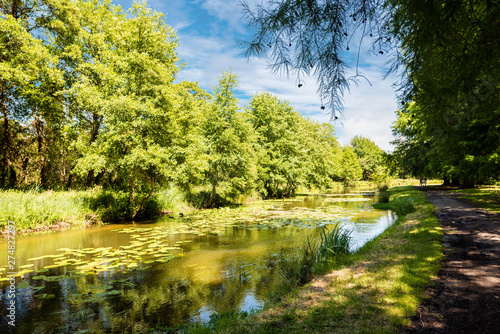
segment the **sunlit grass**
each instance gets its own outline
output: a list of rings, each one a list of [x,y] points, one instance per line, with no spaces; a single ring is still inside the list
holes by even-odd
[[[126,219],[129,213],[128,202],[128,194],[124,192],[110,191],[105,191],[99,188],[83,191],[42,191],[35,188],[27,191],[7,190],[0,190],[0,231],[11,221],[14,222],[18,231],[27,230],[42,230],[63,223],[64,227],[79,227],[90,223],[115,221]],[[188,212],[193,211],[193,207],[186,203],[181,192],[174,188],[159,191],[148,200],[140,213],[147,218],[149,218],[162,212]]]
[[[0,230],[10,221],[14,222],[18,230],[23,229],[32,229],[38,227],[49,226],[58,223],[68,223],[81,225],[92,218],[92,212],[85,204],[83,198],[85,192],[75,191],[56,192],[52,191],[40,192],[35,190],[26,192],[16,191],[0,191],[0,206],[2,209],[0,212]]]
[[[453,192],[462,193],[466,194],[460,197],[471,201],[475,204],[479,206],[487,209],[494,212],[500,212],[500,187],[488,186],[490,187],[486,187],[477,189],[464,189],[456,190]]]

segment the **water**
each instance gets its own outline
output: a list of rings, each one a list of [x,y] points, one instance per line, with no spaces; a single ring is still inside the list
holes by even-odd
[[[16,333],[76,332],[88,330],[97,333],[145,332],[147,328],[208,320],[212,314],[218,314],[232,310],[248,311],[262,307],[272,285],[279,281],[279,271],[274,269],[279,252],[299,245],[308,237],[314,237],[322,226],[331,227],[338,223],[352,231],[353,243],[351,249],[356,249],[386,229],[394,220],[392,213],[373,209],[371,196],[347,195],[308,196],[286,201],[270,201],[240,208],[207,211],[196,216],[176,219],[164,218],[141,224],[112,225],[48,234],[17,237],[15,255],[17,262]],[[7,244],[4,240],[0,245],[0,267],[5,268],[0,274],[3,278],[0,305],[3,314],[0,329],[2,333],[11,331],[5,316],[7,304]]]

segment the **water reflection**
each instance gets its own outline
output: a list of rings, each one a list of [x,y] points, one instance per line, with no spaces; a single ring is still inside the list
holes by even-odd
[[[236,309],[248,311],[262,306],[272,284],[278,279],[279,273],[273,271],[275,256],[280,250],[296,246],[318,231],[321,226],[331,227],[339,222],[352,231],[356,249],[381,232],[394,221],[391,212],[375,210],[371,207],[372,196],[350,195],[345,196],[331,195],[303,197],[287,201],[269,201],[254,208],[226,211],[222,210],[184,219],[163,219],[140,225],[114,225],[82,230],[75,230],[51,234],[19,237],[17,241],[16,257],[21,266],[27,266],[33,270],[16,279],[21,286],[16,297],[16,333],[75,332],[81,330],[106,333],[141,332],[150,327],[169,326],[185,322],[207,321],[211,315]],[[7,256],[5,243],[0,243],[0,265],[5,267]],[[4,312],[6,308],[6,286],[0,295],[0,306]],[[2,317],[0,332],[9,332],[6,317]]]

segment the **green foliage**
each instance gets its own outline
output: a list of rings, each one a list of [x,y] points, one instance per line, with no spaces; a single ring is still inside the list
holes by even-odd
[[[362,168],[355,154],[353,149],[349,146],[345,146],[343,149],[342,156],[340,163],[340,180],[346,184],[350,181],[359,181],[362,177]]]
[[[303,73],[312,75],[317,79],[319,98],[327,104],[334,120],[342,106],[342,95],[356,79],[368,79],[359,73],[357,61],[355,76],[349,76],[346,71],[350,58],[344,49],[355,43],[359,56],[366,41],[372,40],[370,51],[378,54],[391,53],[389,72],[400,74],[403,79],[399,81],[401,109],[395,129],[397,148],[392,158],[393,168],[400,176],[445,178],[445,182],[469,187],[479,184],[493,183],[500,178],[500,128],[500,58],[492,56],[500,53],[500,21],[497,14],[500,10],[499,2],[479,0],[452,2],[442,0],[424,4],[420,1],[325,1],[314,0],[302,2],[291,0],[272,1],[268,0],[252,8],[246,2],[243,6],[245,15],[252,30],[252,39],[242,44],[248,56],[269,56],[270,68],[275,72],[295,73],[299,82]],[[367,161],[362,161],[366,179],[371,171]],[[407,110],[413,101],[415,106]]]
[[[76,191],[66,192],[52,192],[54,191],[41,192],[35,189],[26,191],[0,191],[0,206],[2,209],[0,212],[0,229],[7,225],[8,220],[15,222],[18,229],[25,229],[44,228],[59,223],[73,224],[79,226],[90,220],[93,213],[85,204],[83,197],[85,193]]]
[[[384,174],[384,167],[383,160],[384,151],[379,148],[374,142],[369,139],[362,136],[355,136],[350,143],[357,157],[363,171],[363,179],[365,180],[372,179],[376,173]]]
[[[139,211],[132,218],[133,213],[129,203],[129,195],[127,192],[119,191],[115,191],[97,190],[90,196],[86,198],[86,200],[90,209],[98,214],[102,222],[115,222],[132,219],[139,220],[151,219],[152,218],[159,215],[162,210],[162,205],[156,195],[149,196]]]
[[[332,186],[332,181],[339,177],[339,163],[340,147],[336,138],[334,130],[331,125],[317,123],[301,117],[289,104],[268,93],[260,93],[254,95],[247,109],[248,117],[257,134],[257,189],[264,198],[292,196],[300,185],[321,188],[327,188]]]
[[[415,201],[413,197],[398,197],[393,200],[390,203],[393,208],[398,216],[404,216],[415,211],[416,210],[415,205]]]
[[[106,221],[125,219],[145,219],[162,211],[183,210],[184,200],[191,201],[196,207],[222,205],[241,202],[244,197],[259,192],[264,198],[293,196],[299,187],[321,189],[333,187],[333,181],[358,179],[360,174],[338,144],[333,126],[305,119],[287,103],[268,93],[255,94],[243,113],[240,109],[235,92],[238,86],[236,75],[230,72],[222,74],[211,95],[190,82],[177,82],[176,77],[181,68],[176,51],[179,42],[176,33],[165,21],[163,15],[149,8],[145,2],[137,2],[127,11],[107,0],[84,1],[26,2],[13,1],[0,4],[0,47],[3,57],[0,66],[0,113],[2,118],[0,161],[0,188],[26,189],[37,183],[44,189],[60,190],[73,189],[101,189],[93,192],[87,203]]]
[[[398,119],[393,128],[398,137],[395,159],[400,172],[419,177],[442,176],[447,183],[468,186],[494,182],[500,175],[498,160],[500,143],[498,129],[500,110],[499,59],[489,57],[500,50],[498,35],[500,24],[498,18],[491,15],[499,11],[499,4],[479,1],[464,2],[451,6],[443,1],[438,2],[431,6],[422,6],[406,1],[397,8],[397,14],[405,13],[391,25],[392,32],[403,44],[408,51],[401,56],[401,63],[409,69],[408,80],[402,100],[406,102],[398,113]]]
[[[248,194],[252,188],[255,175],[253,144],[254,144],[254,135],[252,125],[245,119],[246,115],[238,111],[238,100],[234,95],[234,91],[238,85],[236,76],[230,72],[225,72],[219,79],[219,83],[213,93],[213,99],[207,108],[207,112],[202,126],[202,130],[207,142],[208,167],[205,173],[206,182],[212,187],[208,206],[214,206],[217,194],[227,201],[235,201],[238,196]]]
[[[277,197],[288,197],[294,194],[295,190],[303,180],[303,173],[305,162],[304,156],[300,154],[301,150],[299,130],[301,119],[297,112],[286,102],[280,101],[277,97],[267,93],[254,94],[247,109],[249,120],[257,133],[258,157],[257,163],[258,181],[258,189],[264,198]]]
[[[320,232],[320,239],[314,249],[315,262],[328,262],[333,260],[339,256],[348,255],[352,237],[351,236],[352,231],[346,230],[342,227],[337,225],[330,231],[325,227],[322,228]]]
[[[325,272],[333,267],[341,257],[350,254],[349,248],[351,243],[351,234],[352,232],[336,225],[329,231],[324,225],[319,233],[319,236],[308,240],[301,246],[286,251],[282,251],[278,254],[277,263],[277,268],[280,270],[283,280],[277,288],[272,292],[271,299],[276,300],[291,289],[309,282],[312,278],[314,273],[321,273]]]
[[[378,203],[389,203],[390,199],[390,193],[388,191],[384,191],[380,190],[378,194]]]

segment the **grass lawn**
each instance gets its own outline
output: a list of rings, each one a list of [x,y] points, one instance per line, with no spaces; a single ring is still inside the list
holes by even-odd
[[[462,198],[469,200],[478,206],[490,210],[490,211],[500,213],[500,187],[490,186],[476,189],[463,189],[455,190],[455,192],[462,194]]]

